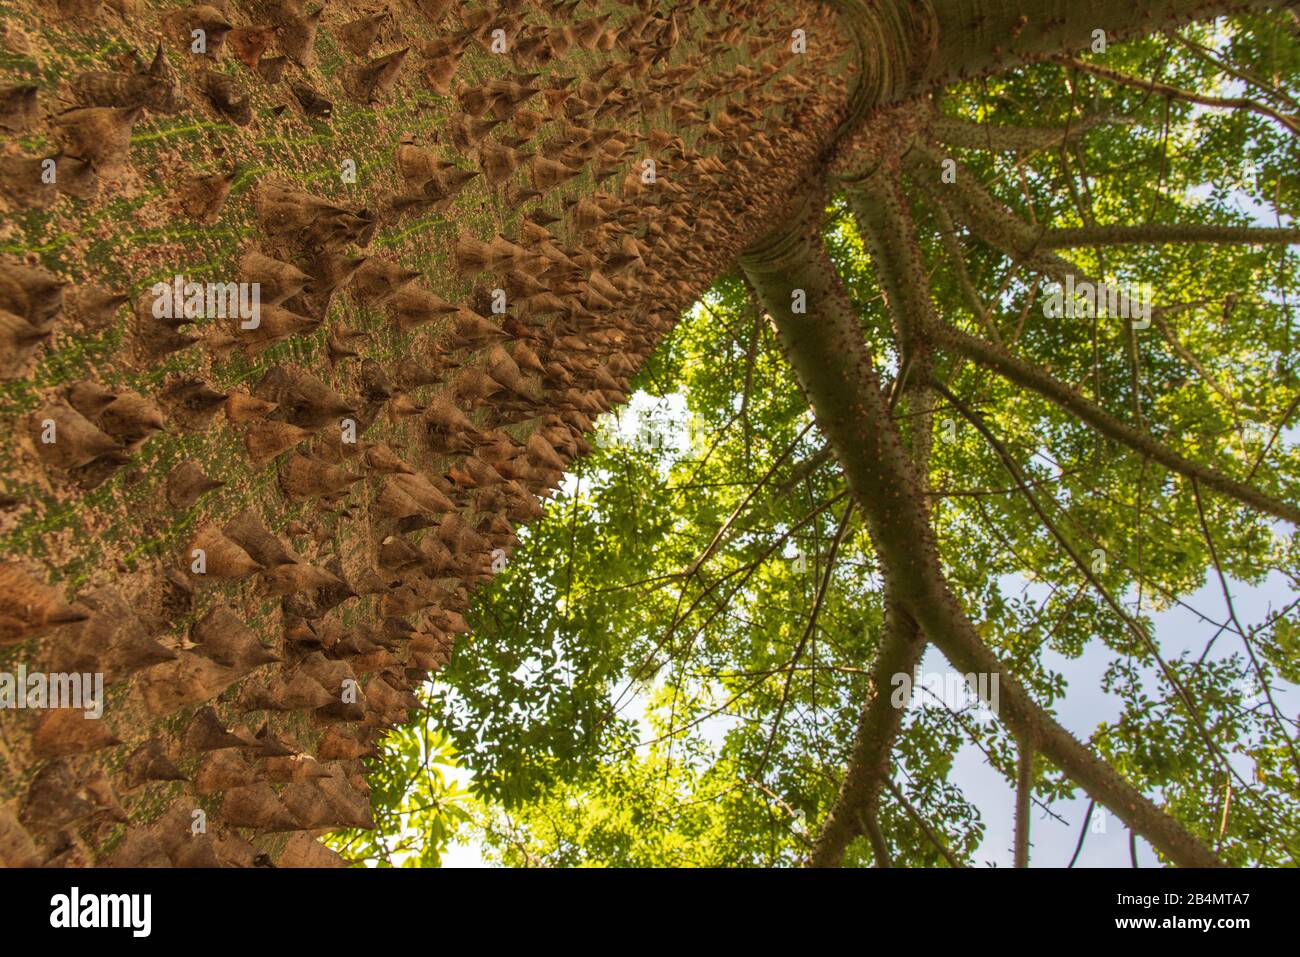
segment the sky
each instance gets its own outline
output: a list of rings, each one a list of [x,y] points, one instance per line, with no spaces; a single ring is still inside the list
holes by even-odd
[[[987,831],[975,860],[1008,867],[1012,863],[1013,795],[1009,784],[984,763],[983,755],[973,747],[965,747],[954,762],[953,779],[980,809]],[[1078,737],[1085,738],[1099,722],[1117,719],[1122,708],[1118,697],[1103,692],[1101,679],[1110,656],[1093,642],[1078,659],[1070,660],[1049,649],[1045,655],[1046,666],[1067,676],[1068,691],[1057,707],[1057,719]],[[1053,811],[1066,820],[1060,823],[1035,806],[1031,827],[1031,865],[1065,866],[1073,854],[1087,807],[1087,799],[1082,798],[1053,805]],[[1155,639],[1168,659],[1186,650],[1199,654],[1218,626],[1204,624],[1190,609],[1177,606],[1167,611],[1149,613],[1155,626]],[[1130,866],[1128,831],[1123,824],[1098,806],[1076,866]],[[1296,597],[1281,575],[1274,575],[1257,587],[1229,580],[1237,615],[1247,629],[1263,620],[1270,608],[1279,609]],[[1207,584],[1185,600],[1188,605],[1219,623],[1227,618],[1222,593],[1217,581]],[[1295,720],[1300,713],[1300,689],[1283,684],[1274,693],[1281,713]],[[1224,633],[1208,657],[1216,660],[1243,649],[1239,637]],[[1139,837],[1137,858],[1141,867],[1159,866],[1153,850]],[[931,650],[923,664],[940,670],[946,666]],[[1097,814],[1103,815],[1104,824],[1097,825]],[[1038,586],[1029,586],[1031,595]]]
[[[976,866],[1012,866],[1014,791],[973,744],[959,750],[949,778],[979,810],[985,829],[984,840],[972,858]],[[1102,690],[1102,676],[1112,655],[1095,641],[1075,660],[1048,649],[1045,653],[1045,666],[1065,676],[1068,690],[1056,706],[1057,719],[1076,736],[1085,740],[1101,721],[1113,721],[1121,714],[1121,699]],[[1198,655],[1217,629],[1216,623],[1228,619],[1222,591],[1215,577],[1178,605],[1163,611],[1144,610],[1154,624],[1156,641],[1168,659],[1186,650]],[[1086,796],[1051,805],[1059,820],[1034,805],[1031,826],[1031,866],[1063,867],[1072,859],[1087,810]],[[1131,867],[1128,831],[1121,822],[1098,805],[1089,822],[1088,833],[1075,867]],[[1275,573],[1257,587],[1229,579],[1236,612],[1247,630],[1297,597],[1284,577]],[[618,431],[625,439],[632,436],[640,417],[656,407],[679,427],[686,419],[685,398],[678,394],[659,400],[643,392],[636,394],[620,415]],[[476,843],[471,839],[453,845],[443,857],[444,867],[487,867]],[[1047,586],[1008,575],[1000,583],[1005,595],[1042,600]],[[1300,689],[1283,684],[1274,695],[1283,713],[1294,721],[1300,714]],[[724,715],[708,720],[697,729],[706,740],[718,745],[733,723]],[[1224,632],[1208,656],[1215,660],[1243,650],[1239,637]],[[921,673],[950,673],[951,669],[938,651],[932,647],[922,660]],[[652,736],[643,718],[644,702],[638,696],[620,711],[623,716],[640,719],[646,740]],[[1136,841],[1139,867],[1159,866],[1154,851],[1140,838]],[[575,478],[570,474],[562,487],[565,495],[575,492]],[[926,707],[925,695],[918,694],[909,707]],[[469,771],[457,768],[454,773],[468,785]],[[1287,526],[1279,522],[1274,533],[1287,534]],[[1146,674],[1153,687],[1157,677],[1153,668]],[[1250,768],[1239,768],[1248,780]],[[1217,802],[1219,794],[1206,797]]]

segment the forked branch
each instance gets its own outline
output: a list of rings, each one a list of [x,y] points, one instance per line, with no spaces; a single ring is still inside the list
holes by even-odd
[[[1174,862],[1184,866],[1214,866],[1220,863],[1213,853],[1178,821],[1164,812],[1038,705],[979,636],[943,574],[925,495],[890,414],[857,317],[820,241],[820,219],[805,208],[742,256],[741,263],[772,318],[786,353],[810,401],[819,427],[835,451],[863,514],[878,555],[887,588],[960,672],[999,676],[999,719]],[[807,302],[807,313],[793,311],[794,301]],[[804,290],[803,300],[791,299],[794,289]]]

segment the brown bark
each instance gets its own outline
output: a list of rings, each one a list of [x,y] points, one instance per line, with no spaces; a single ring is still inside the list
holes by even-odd
[[[626,397],[628,381],[672,322],[805,185],[849,113],[856,50],[832,9],[801,1],[717,6],[690,3],[642,17],[634,8],[568,25],[545,7],[505,5],[486,16],[437,3],[433,22],[397,10],[370,52],[319,63],[311,37],[343,28],[342,11],[317,22],[290,1],[267,14],[278,45],[223,79],[172,88],[166,70],[190,79],[226,53],[190,54],[185,23],[158,72],[83,78],[72,85],[112,104],[134,96],[153,112],[107,106],[58,118],[58,132],[99,188],[53,198],[56,223],[101,215],[114,194],[170,190],[172,165],[150,151],[170,130],[227,124],[223,147],[246,155],[251,173],[181,176],[195,239],[120,252],[126,275],[74,257],[48,273],[5,266],[5,310],[21,310],[35,337],[14,368],[36,417],[29,434],[12,405],[0,409],[6,433],[33,435],[8,468],[43,483],[94,532],[51,539],[0,568],[0,638],[31,671],[103,671],[107,687],[103,721],[44,721],[29,711],[3,712],[5,844],[20,864],[338,864],[314,838],[330,828],[371,826],[363,762],[385,730],[415,713],[419,681],[448,661],[472,590],[559,481],[597,415]],[[92,281],[131,289],[202,264],[214,279],[262,282],[261,324],[156,322],[146,294],[128,317]],[[91,334],[106,328],[136,351],[88,368],[61,337],[41,346],[43,328],[62,325]],[[150,49],[152,32],[186,15],[165,8],[108,28],[127,47]],[[273,86],[264,60],[277,51],[304,66]],[[20,500],[16,520],[36,542],[40,503]],[[62,362],[86,378],[73,389],[48,384]],[[498,20],[515,46],[508,56],[490,50]],[[63,444],[41,445],[41,422],[57,419]],[[358,183],[340,182],[337,162],[355,156]],[[148,546],[129,556],[106,545],[118,537]],[[789,50],[794,27],[810,36],[805,54]],[[310,169],[310,191],[282,176]],[[492,310],[493,288],[506,292],[506,315]],[[343,419],[355,423],[356,443],[339,436]],[[344,29],[353,48],[370,34]]]

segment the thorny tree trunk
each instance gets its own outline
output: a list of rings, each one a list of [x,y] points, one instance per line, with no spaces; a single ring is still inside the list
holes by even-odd
[[[0,861],[9,864],[337,864],[315,836],[370,821],[362,759],[415,702],[410,689],[447,661],[472,588],[514,544],[513,525],[536,515],[599,413],[625,398],[630,377],[679,313],[840,159],[858,165],[875,143],[841,135],[867,113],[936,86],[1054,51],[1079,49],[1099,24],[1116,36],[1229,10],[1275,6],[1260,0],[1081,4],[1072,0],[620,2],[537,0],[460,4],[442,0],[304,7],[302,0],[238,0],[181,9],[125,0],[23,0],[5,9],[1,38],[10,72],[0,93],[0,202],[4,203],[0,297],[1,450],[0,635],[5,671],[104,673],[103,719],[68,710],[5,710],[0,718]],[[780,316],[783,280],[760,284],[876,536],[899,607],[965,671],[994,669],[941,580],[914,471],[881,409],[861,338],[826,356],[849,326],[843,308],[818,332]],[[1002,696],[1039,748],[1177,861],[1205,863],[1204,849],[1040,714],[1008,680]],[[157,316],[155,285],[178,275],[201,283],[261,282],[262,306],[255,329],[229,318]]]
[[[407,720],[414,685],[447,661],[470,590],[516,542],[511,526],[535,515],[600,412],[625,399],[628,380],[674,320],[780,212],[847,121],[855,48],[832,7],[811,2],[454,5],[442,0],[389,9],[335,5],[323,17],[289,2],[171,10],[81,1],[6,12],[5,44],[26,64],[5,91],[5,261],[0,277],[7,334],[3,415],[5,488],[0,635],[7,671],[106,673],[104,717],[84,720],[80,711],[4,710],[0,859],[9,864],[319,864],[336,858],[313,838],[334,827],[370,825],[362,762],[385,727]],[[260,326],[154,318],[151,286],[176,274],[199,281],[261,281]],[[98,43],[73,31],[71,18],[89,16],[96,30],[145,55],[78,74],[73,60]],[[49,58],[64,75],[58,88],[34,68]],[[56,183],[39,183],[43,158],[54,158]],[[192,30],[204,30],[206,54],[191,53]],[[807,52],[792,49],[792,31],[804,30]],[[492,311],[496,289],[504,290],[506,315]]]

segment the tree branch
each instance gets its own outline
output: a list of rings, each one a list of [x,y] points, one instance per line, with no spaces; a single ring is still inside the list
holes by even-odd
[[[1132,123],[1126,118],[1096,115],[1070,122],[1067,126],[1036,128],[973,122],[964,119],[939,115],[931,122],[931,129],[937,139],[949,146],[964,149],[992,151],[1033,151],[1057,147],[1101,125],[1112,123]]]
[[[1082,49],[1093,43],[1095,29],[1104,28],[1107,42],[1168,29],[1195,20],[1208,19],[1232,13],[1262,12],[1292,6],[1285,0],[1106,0],[948,0],[933,3],[937,35],[936,47],[919,78],[919,88],[943,86],[984,74],[1007,71],[1043,55]]]
[[[980,415],[969,408],[944,386],[936,383],[936,389],[981,435],[994,451],[1010,475],[1018,482],[1021,492],[1045,528],[1066,553],[1075,566],[1137,640],[1155,659],[1163,675],[1181,702],[1211,755],[1227,773],[1236,774],[1218,745],[1210,734],[1191,694],[1164,658],[1155,642],[1143,627],[1127,613],[1053,521],[1026,483],[1024,473],[1005,447],[992,432]]]
[[[859,322],[820,242],[820,222],[806,207],[746,252],[740,261],[768,311],[824,435],[836,451],[877,550],[886,585],[926,635],[963,674],[999,675],[999,718],[1155,846],[1171,861],[1184,866],[1213,866],[1220,863],[1203,843],[1141,793],[1041,708],[982,641],[944,577],[924,493],[892,421]],[[791,290],[804,289],[809,314],[793,313]]]
[[[938,228],[941,241],[947,254],[955,275],[959,289],[968,307],[992,340],[1001,344],[1003,340],[995,322],[981,299],[967,268],[964,254],[959,243],[951,216],[946,207],[940,203],[934,203],[931,207]]]
[[[1066,868],[1073,868],[1078,860],[1085,842],[1090,822],[1095,809],[1096,804],[1095,800],[1090,800],[1084,817],[1075,849],[1069,862]]]
[[[1173,39],[1196,57],[1229,74],[1244,82],[1254,86],[1267,96],[1284,103],[1300,114],[1300,103],[1284,91],[1241,67],[1222,60],[1210,49],[1181,35],[1174,35]]]
[[[820,611],[833,579],[835,563],[839,548],[852,520],[855,502],[851,499],[845,509],[830,546],[823,575],[818,587],[806,625],[791,655],[778,705],[759,765],[755,771],[755,775],[761,775],[770,757],[780,725],[785,713],[796,667],[806,647],[815,633]],[[817,681],[814,673],[812,680]]]
[[[1129,245],[1156,245],[1180,243],[1241,244],[1300,244],[1300,228],[1247,227],[1213,224],[1153,224],[1149,225],[1114,225],[1090,227],[1053,229],[1044,233],[1038,241],[1037,248],[1050,249]]]
[[[886,779],[886,785],[895,799],[899,801],[918,824],[924,834],[940,853],[951,867],[955,869],[961,869],[965,866],[953,853],[925,819],[907,799],[900,788],[892,780]]]
[[[1069,412],[1107,437],[1172,471],[1256,509],[1300,526],[1300,507],[1276,499],[1209,466],[1194,462],[1169,448],[1147,433],[1118,420],[1071,387],[1038,367],[994,345],[949,326],[934,328],[933,337],[937,345],[956,352],[1001,375],[1009,381],[1036,393]]]
[[[932,443],[933,395],[929,388],[931,348],[920,334],[932,320],[933,306],[929,298],[928,285],[896,169],[891,166],[855,183],[849,194],[860,229],[871,251],[893,322],[905,347],[898,376],[900,387],[906,381],[908,368],[914,368],[912,399],[919,411],[909,430],[911,459],[925,491]],[[902,724],[903,707],[895,707],[889,689],[896,674],[912,675],[927,645],[913,618],[886,589],[885,625],[840,791],[819,835],[809,862],[813,866],[839,866],[848,843],[866,830],[878,862],[888,859],[882,835],[873,833],[870,825],[877,822],[880,788],[889,775],[889,757]]]
[[[1300,135],[1300,121],[1294,116],[1287,115],[1257,100],[1243,97],[1231,98],[1221,98],[1198,93],[1153,80],[1126,74],[1108,67],[1086,62],[1070,56],[1052,55],[1041,59],[1084,72],[1121,85],[1179,100],[1213,108],[1244,109],[1278,122],[1294,135]]]
[[[1014,853],[1014,867],[1019,868],[1027,868],[1029,864],[1030,832],[1030,815],[1032,788],[1034,751],[1032,745],[1024,741],[1019,741],[1017,751],[1017,766]]]
[[[908,613],[887,597],[884,628],[879,650],[871,668],[866,702],[860,715],[840,791],[817,836],[808,864],[815,867],[835,867],[841,864],[846,846],[862,833],[863,819],[875,814],[878,807],[880,789],[889,776],[889,759],[893,744],[901,727],[904,709],[893,706],[890,690],[893,676],[899,674],[912,675],[923,654],[926,643],[915,622]]]

